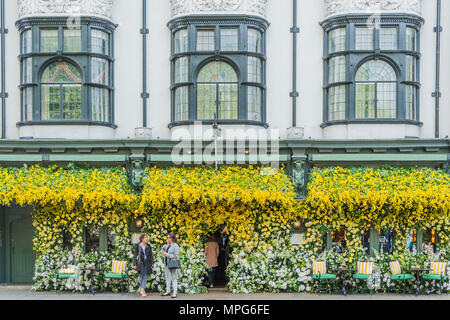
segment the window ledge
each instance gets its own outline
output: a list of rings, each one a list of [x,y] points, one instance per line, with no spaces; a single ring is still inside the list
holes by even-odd
[[[374,124],[394,124],[396,125],[401,124],[412,125],[416,126],[423,127],[423,123],[418,121],[408,120],[385,120],[379,119],[381,120],[355,120],[333,121],[328,121],[322,124],[321,127],[323,129],[330,126],[337,125],[363,124],[369,124],[367,125]]]
[[[78,126],[76,125],[83,126],[100,126],[109,127],[113,129],[117,129],[117,125],[116,125],[112,123],[96,121],[73,120],[68,120],[66,121],[62,120],[60,121],[34,121],[18,122],[16,126],[19,128],[21,127],[30,126]]]
[[[266,130],[270,126],[266,123],[258,121],[244,120],[219,120],[217,121],[218,125],[248,125],[264,127]],[[214,122],[213,120],[204,120],[202,121],[181,121],[173,122],[168,125],[168,128],[171,129],[175,127],[193,125],[198,122],[202,123],[202,125],[210,125],[212,126]]]

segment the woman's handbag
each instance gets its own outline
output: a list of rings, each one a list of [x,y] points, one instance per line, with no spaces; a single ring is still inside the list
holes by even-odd
[[[168,269],[172,270],[173,269],[181,269],[181,264],[179,260],[169,260],[167,266],[168,264]]]
[[[141,248],[140,244],[138,244],[139,248],[139,250],[136,261],[136,268],[139,273],[140,271],[142,262],[141,259]]]
[[[181,264],[179,260],[171,260],[166,257],[167,265],[168,269],[171,270],[181,269]],[[171,246],[170,244],[169,246],[165,248],[165,249],[166,254],[169,250]]]

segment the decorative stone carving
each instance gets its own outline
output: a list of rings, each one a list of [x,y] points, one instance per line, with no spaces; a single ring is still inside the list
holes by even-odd
[[[422,0],[323,0],[326,10],[328,16],[337,14],[352,13],[370,13],[397,12],[412,13],[421,15],[422,9]]]
[[[142,189],[144,180],[145,172],[145,165],[143,160],[139,159],[135,159],[131,161],[130,173],[130,180],[131,184],[136,191],[140,191]]]
[[[306,161],[302,160],[294,160],[292,163],[292,181],[295,187],[295,190],[297,194],[298,195],[296,196],[301,198],[306,196],[307,188],[307,166]]]
[[[171,0],[172,17],[176,17],[185,15],[198,14],[224,13],[229,14],[245,14],[256,15],[266,17],[267,7],[267,0]]]
[[[61,16],[80,15],[99,16],[105,18],[112,19],[112,14],[113,0],[18,0],[18,12],[19,18],[31,16]]]

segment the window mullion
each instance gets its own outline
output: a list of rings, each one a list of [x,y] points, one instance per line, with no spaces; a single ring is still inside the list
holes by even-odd
[[[63,106],[64,108],[63,102],[64,92],[64,88],[63,84],[60,84],[60,120],[64,120],[63,113]]]

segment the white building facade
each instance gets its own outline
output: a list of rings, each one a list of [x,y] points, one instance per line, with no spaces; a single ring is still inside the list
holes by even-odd
[[[258,165],[282,163],[295,184],[298,197],[305,196],[310,168],[329,166],[417,166],[439,168],[450,172],[450,72],[450,1],[436,0],[107,0],[0,0],[0,65],[1,81],[0,166],[44,165],[121,166],[128,169],[131,183],[136,187],[142,186],[143,168],[153,166],[221,164]],[[26,215],[30,209],[0,208],[0,231],[6,244],[13,231],[9,231],[10,221],[27,220],[28,229],[19,234],[31,234],[31,218]],[[0,283],[15,282],[7,262],[0,265]],[[173,154],[181,140],[188,143],[178,163],[174,161]],[[13,259],[0,240],[0,262]],[[216,143],[225,144],[232,154],[219,152]],[[31,280],[31,266],[22,278]]]
[[[450,121],[449,98],[450,80],[448,56],[450,49],[446,26],[449,2],[412,0],[297,0],[281,1],[259,0],[141,0],[125,1],[103,0],[18,0],[3,2],[2,57],[2,143],[5,155],[1,160],[6,162],[77,161],[90,153],[102,152],[105,161],[122,162],[139,157],[154,163],[162,158],[148,156],[153,152],[166,155],[181,138],[210,141],[213,137],[212,125],[217,124],[224,140],[247,140],[263,136],[278,142],[282,161],[297,159],[337,164],[347,159],[326,155],[344,153],[351,164],[369,161],[422,164],[448,167]],[[47,152],[51,156],[15,158],[16,146],[26,154]],[[68,142],[83,146],[75,149],[76,156],[55,156],[68,152]],[[124,143],[138,143],[140,150],[121,149]],[[384,152],[397,154],[392,158],[383,157]],[[410,154],[426,152],[418,158]]]
[[[442,71],[440,75],[441,93],[438,126],[436,112],[436,26],[437,10],[436,1],[403,0],[395,1],[328,1],[298,0],[294,11],[292,1],[249,0],[239,1],[148,1],[144,18],[142,1],[66,1],[20,0],[5,2],[5,25],[9,32],[5,36],[5,90],[8,96],[5,100],[4,121],[6,139],[132,139],[142,136],[153,139],[170,139],[179,128],[189,129],[195,120],[210,123],[216,112],[220,125],[243,128],[277,129],[281,139],[363,139],[444,138],[449,135],[449,99],[445,92],[450,83],[450,76]],[[56,61],[51,70],[63,65],[76,69],[77,85],[71,84],[63,89],[44,85],[45,79],[41,76],[48,61]],[[440,71],[447,70],[445,23],[448,3],[443,1],[440,14],[442,23]],[[228,70],[231,78],[200,85],[199,73],[205,65],[204,74]],[[68,114],[64,114],[64,104],[51,106],[50,97],[63,96],[62,90],[71,91],[77,101],[67,102]],[[146,20],[146,62],[144,67],[142,21]],[[386,82],[373,80],[381,75],[378,71],[386,74]],[[364,72],[366,82],[356,84]],[[99,47],[105,40],[108,51]],[[218,96],[215,111],[213,101]],[[293,25],[294,13],[298,24]],[[294,35],[298,39],[294,49]],[[142,86],[145,77],[146,91]]]

